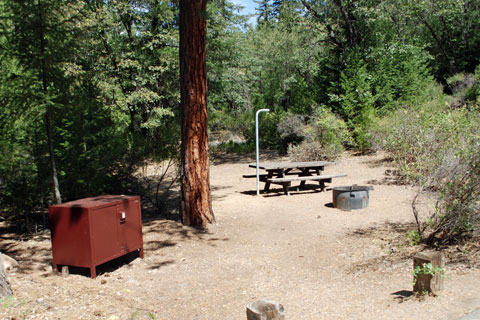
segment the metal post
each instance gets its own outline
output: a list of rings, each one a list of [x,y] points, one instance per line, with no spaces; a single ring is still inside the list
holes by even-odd
[[[270,112],[270,110],[268,109],[261,109],[256,112],[255,117],[256,140],[256,181],[257,195],[259,195],[260,194],[259,189],[259,136],[258,131],[259,133],[258,126],[258,116],[260,112]]]

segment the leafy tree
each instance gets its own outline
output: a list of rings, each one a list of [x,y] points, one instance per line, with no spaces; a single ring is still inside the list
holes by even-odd
[[[53,122],[57,109],[64,104],[63,88],[64,80],[61,68],[66,57],[74,51],[76,47],[71,34],[67,28],[74,26],[68,19],[75,8],[75,4],[62,4],[57,1],[43,0],[7,3],[7,9],[10,14],[9,19],[11,24],[15,31],[16,37],[9,39],[11,52],[22,66],[24,70],[31,75],[34,86],[29,87],[34,90],[27,93],[31,98],[30,103],[26,108],[36,109],[40,112],[38,116],[43,117],[46,138],[45,142],[48,149],[51,173],[54,189],[55,200],[58,204],[62,201],[61,196],[54,151],[53,132]]]
[[[400,17],[409,22],[407,34],[418,39],[420,43],[426,46],[430,54],[435,58],[435,62],[432,68],[437,79],[441,81],[445,84],[448,77],[459,72],[473,72],[480,61],[477,54],[480,44],[480,2],[467,0],[453,1],[442,0],[440,1],[419,1],[401,0],[394,3],[400,7],[403,13]]]
[[[161,160],[176,156],[179,131],[177,104],[179,99],[178,86],[178,29],[176,25],[177,8],[170,3],[161,1],[114,2],[104,1],[81,1],[61,2],[49,0],[18,2],[0,1],[2,15],[0,39],[1,51],[0,99],[2,106],[0,113],[2,120],[0,144],[3,152],[0,161],[0,196],[4,209],[14,213],[14,217],[51,203],[53,198],[46,185],[49,174],[49,145],[59,166],[58,179],[62,189],[62,198],[67,200],[103,193],[116,193],[139,192],[133,173],[139,163],[149,159]],[[52,144],[48,143],[46,111],[49,110]]]
[[[247,52],[245,48],[246,34],[241,30],[246,27],[246,18],[235,14],[237,7],[227,2],[223,3],[209,2],[207,6],[207,70],[209,110],[209,129],[214,131],[230,130],[240,132],[242,127],[237,118],[243,113],[250,108],[249,96],[248,73],[249,68]]]
[[[273,22],[274,16],[274,9],[272,5],[271,0],[254,0],[254,2],[259,6],[256,8],[257,16],[257,22],[259,25],[263,24],[267,25]]]
[[[127,1],[109,2],[97,1],[84,8],[82,19],[82,51],[91,53],[81,55],[71,62],[69,76],[76,79],[69,91],[80,103],[74,106],[62,126],[62,158],[67,168],[64,179],[71,185],[77,186],[69,196],[75,198],[98,193],[111,193],[140,192],[132,189],[137,184],[131,175],[139,164],[148,159],[160,161],[176,156],[179,125],[175,123],[177,116],[175,107],[178,102],[178,38],[178,31],[174,30],[176,8],[162,1],[144,1],[133,3]],[[74,129],[79,127],[83,128],[81,135]]]
[[[78,1],[41,0],[13,1],[0,0],[0,182],[0,200],[3,208],[17,218],[37,207],[44,207],[50,203],[102,193],[139,193],[143,182],[134,177],[138,167],[145,162],[178,159],[181,125],[187,132],[190,121],[185,96],[181,99],[178,70],[188,67],[179,63],[179,3],[159,0],[117,1],[98,0]],[[312,150],[330,150],[333,154],[342,149],[339,145],[352,146],[350,139],[335,140],[327,133],[335,131],[319,119],[318,106],[322,106],[321,116],[344,128],[345,123],[355,139],[354,146],[364,150],[370,148],[373,137],[372,131],[381,117],[394,117],[399,108],[429,105],[433,78],[441,81],[447,93],[455,93],[446,100],[452,107],[474,109],[479,95],[478,85],[480,2],[476,0],[441,1],[379,0],[258,0],[258,25],[251,26],[237,13],[238,7],[224,0],[209,2],[201,18],[207,21],[206,62],[209,96],[209,129],[213,131],[233,131],[244,134],[251,146],[254,136],[253,113],[260,108],[269,108],[273,111],[265,116],[262,126],[265,146],[286,152],[289,143],[301,143],[306,136],[316,144]],[[281,136],[282,126],[291,119],[302,119],[300,128],[310,128],[299,136]],[[204,132],[205,117],[201,115],[201,152],[206,150]],[[211,212],[206,204],[202,212]]]

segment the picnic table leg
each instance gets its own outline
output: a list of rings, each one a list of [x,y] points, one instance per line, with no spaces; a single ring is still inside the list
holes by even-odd
[[[283,190],[287,196],[288,194],[289,196],[289,188],[291,184],[290,182],[284,182],[285,183],[282,183]],[[280,170],[278,171],[278,175],[277,177],[281,178],[285,177],[285,174],[291,170],[283,171],[285,170]]]
[[[320,186],[320,190],[321,192],[325,190],[326,186],[324,180],[320,180],[319,182]]]
[[[302,180],[300,183],[299,187],[300,189],[304,189],[306,182],[305,180]]]
[[[270,183],[271,184],[268,179],[273,177],[273,171],[268,171],[268,173],[265,184],[264,188],[264,192],[268,192],[270,187]]]
[[[267,169],[268,173],[265,180],[265,186],[263,191],[265,192],[265,193],[269,191],[271,183],[269,180],[269,179],[274,177],[281,178],[285,176],[284,173],[286,172],[282,169],[276,169],[274,170],[268,170]],[[288,183],[282,183],[282,186],[284,191],[288,196],[288,187],[290,186],[290,182],[286,182]],[[285,171],[288,172],[289,170]]]
[[[321,180],[319,180],[319,182],[321,190],[322,192],[325,188],[325,183]],[[315,170],[317,175],[320,175],[320,169],[317,169]]]
[[[326,183],[325,185],[326,182],[331,183],[332,181],[332,179],[326,179],[318,181],[320,182],[320,185],[321,191],[325,191],[326,187]]]
[[[302,171],[299,175],[300,176],[311,176],[312,174],[310,173],[310,169],[308,168],[300,168],[301,172]],[[304,189],[306,182],[305,180],[302,180],[300,183],[299,187],[300,189]]]
[[[290,182],[284,182],[283,184],[282,182],[283,189],[286,195],[290,195],[289,192],[289,188],[291,184]]]

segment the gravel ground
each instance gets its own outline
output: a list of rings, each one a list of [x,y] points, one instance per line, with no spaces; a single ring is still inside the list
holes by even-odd
[[[130,256],[97,268],[99,275],[96,279],[89,279],[82,270],[73,270],[70,275],[64,276],[51,270],[51,249],[49,233],[42,233],[29,237],[6,233],[1,235],[0,250],[19,261],[21,268],[7,272],[15,297],[1,302],[0,319],[192,319],[205,320],[245,319],[245,305],[262,298],[270,298],[283,304],[288,319],[458,319],[480,307],[480,278],[478,242],[443,249],[446,262],[445,290],[435,297],[429,296],[420,299],[412,296],[412,256],[424,248],[410,245],[404,234],[414,228],[411,203],[415,190],[398,182],[390,174],[391,166],[382,153],[366,156],[343,155],[336,166],[327,167],[326,173],[348,173],[347,177],[335,179],[333,185],[374,185],[369,206],[363,210],[341,211],[331,207],[332,192],[309,188],[299,191],[293,189],[289,197],[278,188],[267,194],[255,196],[255,180],[242,178],[242,174],[255,174],[247,165],[252,159],[217,159],[211,169],[212,196],[216,222],[205,231],[184,227],[175,220],[153,216],[145,216],[143,228],[145,259]],[[423,199],[423,215],[428,210],[429,200]]]

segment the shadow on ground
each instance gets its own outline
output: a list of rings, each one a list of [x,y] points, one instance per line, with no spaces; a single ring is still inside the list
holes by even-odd
[[[366,228],[357,229],[347,234],[347,241],[352,241],[361,247],[360,239],[364,239],[366,243],[371,244],[372,242],[376,244],[378,249],[376,251],[364,256],[348,267],[348,273],[353,273],[369,271],[376,271],[383,268],[391,268],[393,265],[410,261],[414,254],[424,249],[424,245],[410,245],[409,241],[407,237],[407,232],[416,228],[415,223],[387,222],[383,224],[371,226]]]
[[[381,179],[375,179],[367,181],[367,184],[378,185],[406,185],[408,184],[404,177],[399,175],[397,171],[386,170],[385,175],[385,177]]]
[[[42,266],[46,266],[51,263],[52,258],[51,254],[50,237],[50,232],[45,230],[37,233],[20,233],[18,228],[14,226],[7,226],[4,222],[0,226],[0,232],[2,232],[0,246],[0,252],[1,252],[16,260],[19,264],[19,272],[25,273],[38,269],[36,268],[42,269]]]
[[[395,297],[393,299],[400,303],[404,302],[405,300],[411,298],[413,295],[413,291],[409,290],[401,290],[390,294]]]
[[[210,155],[210,160],[213,165],[219,165],[228,163],[235,164],[249,164],[255,162],[255,153],[244,154],[221,152],[223,151],[218,151]],[[273,161],[273,160],[277,161],[279,156],[278,152],[265,150],[262,150],[262,154],[260,156],[260,162],[267,161]]]
[[[318,193],[322,192],[319,185],[314,185],[310,184],[306,185],[302,188],[296,187],[298,186],[293,186],[289,188],[289,195],[286,195],[282,187],[271,187],[268,192],[264,192],[261,188],[260,195],[266,197],[272,197],[287,196],[285,197],[292,196],[296,196],[304,194]],[[256,196],[256,190],[246,190],[239,193],[246,195],[252,196]],[[324,191],[329,191],[330,189],[329,187]]]
[[[393,158],[387,156],[376,159],[370,159],[363,162],[373,169],[373,167],[386,166],[390,166],[388,165],[394,166]]]
[[[213,165],[219,165],[228,163],[247,164],[255,161],[255,155],[253,154],[240,154],[232,153],[220,152],[216,152],[210,156],[210,160]]]
[[[213,201],[219,201],[229,197],[230,195],[234,193],[234,191],[230,192],[224,192],[223,195],[216,195],[219,194],[215,191],[231,189],[233,190],[233,186],[214,186],[210,188],[212,192],[211,196]]]
[[[134,261],[135,259],[139,259],[139,251],[135,251],[129,253],[125,255],[109,261],[96,267],[96,275],[99,276],[106,274],[111,273],[120,268],[124,266],[131,267],[130,263]],[[82,276],[89,277],[91,276],[89,268],[78,267],[74,266],[68,266],[68,274],[80,275]],[[58,271],[62,271],[62,266],[60,265]]]

